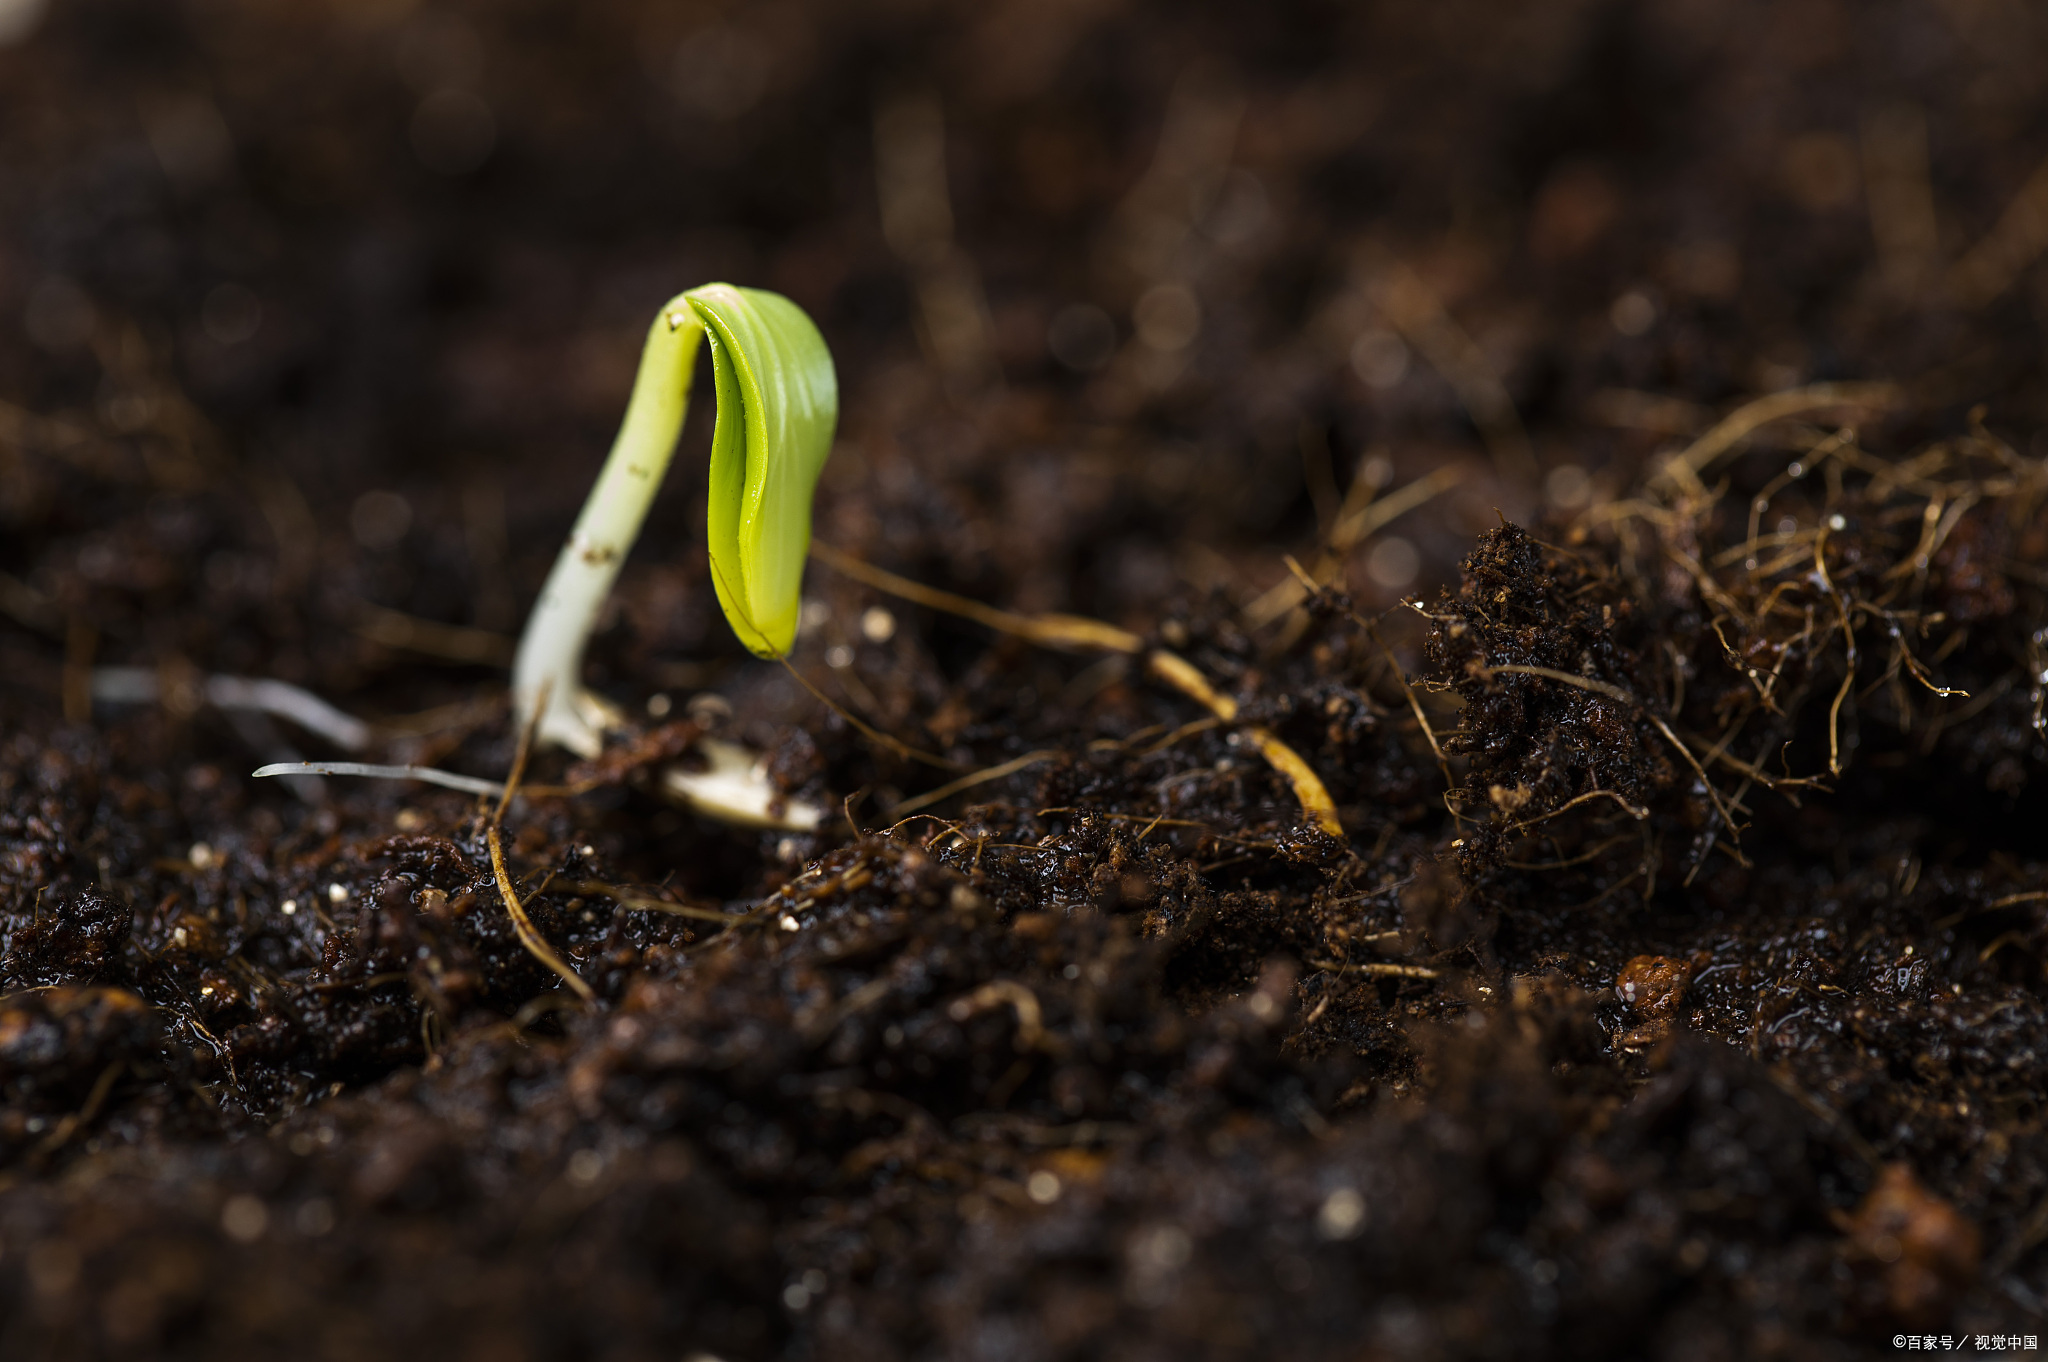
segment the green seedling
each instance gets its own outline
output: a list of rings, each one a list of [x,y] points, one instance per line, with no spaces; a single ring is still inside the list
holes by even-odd
[[[620,715],[580,683],[585,646],[669,463],[684,421],[699,344],[709,340],[717,406],[710,462],[707,537],[714,589],[739,641],[760,657],[782,657],[795,642],[815,487],[834,435],[838,405],[836,373],[824,340],[808,316],[787,298],[765,291],[713,283],[682,293],[665,304],[651,325],[621,430],[529,619],[516,656],[512,689],[521,723],[535,725],[536,738],[591,758],[601,750],[605,731],[620,726]],[[739,748],[707,743],[704,751],[716,778],[708,795],[694,795],[686,772],[667,780],[673,791],[713,812],[745,822],[808,826],[815,820],[778,807],[763,788],[747,795]]]
[[[727,618],[741,642],[760,657],[780,657],[793,645],[799,612],[801,577],[809,545],[812,497],[837,424],[837,383],[829,351],[814,324],[794,303],[774,293],[714,283],[682,293],[663,306],[650,329],[621,431],[531,615],[515,661],[514,694],[524,722],[539,714],[539,738],[594,757],[613,718],[580,684],[581,662],[588,638],[669,463],[685,417],[699,342],[710,339],[717,408],[710,463],[707,535],[714,587]]]

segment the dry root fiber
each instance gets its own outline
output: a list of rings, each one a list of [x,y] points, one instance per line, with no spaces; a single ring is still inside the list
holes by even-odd
[[[1669,875],[1689,881],[1712,854],[1743,860],[1742,839],[1764,790],[1795,807],[1805,791],[1836,789],[1858,759],[1887,772],[1915,769],[2012,801],[2044,753],[2041,682],[2048,531],[2041,514],[2048,473],[1974,421],[1971,434],[1892,460],[1864,450],[1853,431],[1807,432],[1789,455],[1753,454],[1733,462],[1717,486],[1601,506],[1550,545],[1509,524],[1487,534],[1464,564],[1462,585],[1433,608],[1427,684],[1463,699],[1463,722],[1443,744],[1464,766],[1447,799],[1468,828],[1456,846],[1467,875],[1598,854],[1634,864],[1644,892]]]

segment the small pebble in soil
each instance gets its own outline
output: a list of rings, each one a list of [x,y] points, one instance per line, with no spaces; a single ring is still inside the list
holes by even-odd
[[[1885,1304],[1896,1321],[1911,1325],[1930,1326],[1946,1318],[1951,1298],[1974,1280],[1981,1255],[1981,1236],[1977,1228],[1951,1205],[1925,1188],[1906,1163],[1888,1163],[1853,1216],[1845,1218],[1848,1256],[1874,1274],[1882,1289]]]
[[[1690,980],[1691,968],[1686,962],[1656,955],[1639,955],[1629,960],[1617,976],[1615,990],[1621,1001],[1639,1016],[1651,1019],[1668,1017],[1682,1004]]]

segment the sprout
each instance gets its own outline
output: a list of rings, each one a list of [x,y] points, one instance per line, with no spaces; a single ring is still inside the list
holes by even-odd
[[[710,462],[707,534],[714,589],[736,636],[757,656],[780,657],[794,644],[816,481],[830,449],[837,418],[837,381],[831,358],[817,327],[797,305],[774,293],[714,283],[683,293],[664,305],[651,327],[620,433],[528,622],[515,662],[513,690],[522,724],[538,720],[537,737],[590,758],[601,750],[603,730],[618,726],[618,716],[581,686],[581,663],[587,639],[670,460],[684,420],[698,342],[710,340],[717,409]]]

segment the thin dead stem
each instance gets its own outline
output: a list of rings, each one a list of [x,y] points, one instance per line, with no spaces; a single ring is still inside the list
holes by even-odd
[[[1588,802],[1604,798],[1613,800],[1635,820],[1640,821],[1649,819],[1649,810],[1631,804],[1617,792],[1603,788],[1587,792],[1577,796],[1555,809],[1530,819],[1510,824],[1507,830],[1511,832],[1520,832],[1561,815],[1571,809]]]
[[[544,690],[532,716],[522,730],[512,769],[499,802],[486,827],[486,836],[494,874],[505,906],[519,941],[528,952],[564,980],[586,1005],[595,1001],[594,991],[551,946],[534,925],[526,912],[507,870],[502,848],[501,825],[505,814],[518,790],[534,741],[540,718],[546,711],[547,696]]]
[[[1433,980],[1441,977],[1441,972],[1431,967],[1387,962],[1345,963],[1335,961],[1309,960],[1310,968],[1341,974],[1357,974],[1365,976]]]
[[[1664,736],[1696,772],[1717,812],[1733,836],[1739,837],[1740,830],[1731,810],[1691,750],[1667,723],[1639,699],[1627,691],[1609,683],[1548,668],[1516,664],[1501,664],[1484,669],[1489,673],[1512,673],[1529,675],[1557,681],[1618,700],[1641,712]],[[1647,818],[1647,811],[1638,812],[1617,795],[1613,796],[1639,818]]]
[[[969,619],[1042,646],[1075,650],[1144,654],[1148,673],[1201,703],[1225,724],[1237,721],[1236,700],[1217,691],[1195,665],[1164,649],[1146,650],[1141,638],[1104,622],[1068,615],[1025,616],[1004,611],[897,576],[814,540],[812,554],[839,572],[892,595]],[[1260,725],[1244,729],[1270,765],[1290,782],[1306,817],[1332,836],[1343,837],[1343,827],[1333,799],[1311,765],[1276,735]]]
[[[940,611],[976,621],[991,629],[1023,638],[1039,646],[1066,651],[1103,651],[1135,654],[1143,651],[1143,640],[1136,635],[1098,620],[1064,614],[1024,615],[992,607],[963,596],[937,589],[876,567],[815,539],[810,554],[836,571],[886,593]]]
[[[1385,657],[1393,674],[1402,687],[1404,695],[1441,770],[1447,791],[1454,783],[1449,770],[1447,758],[1421,706],[1413,688],[1390,648],[1384,641],[1375,625],[1368,624],[1368,631]]]
[[[1059,757],[1063,753],[1048,749],[1033,752],[1004,763],[971,773],[945,785],[897,804],[890,812],[891,818],[900,818],[910,813],[929,807],[966,790]]]
[[[1707,466],[1768,423],[1810,411],[1838,407],[1886,408],[1899,402],[1902,392],[1892,383],[1822,383],[1759,397],[1730,413],[1685,450],[1668,461],[1652,480],[1652,486],[1666,490],[1687,490],[1704,496],[1705,489],[1698,476]]]
[[[829,698],[784,655],[776,659],[793,678],[813,697],[871,741],[907,760],[945,771],[960,771],[962,764],[913,747],[863,720]]]
[[[594,991],[549,944],[534,925],[522,905],[505,866],[499,826],[494,822],[485,829],[493,869],[502,898],[522,946],[539,961],[559,976],[585,1004],[595,1002]]]
[[[1829,765],[1831,774],[1837,777],[1841,774],[1839,735],[1839,719],[1842,706],[1853,688],[1858,660],[1856,641],[1847,605],[1835,588],[1827,570],[1825,558],[1825,533],[1815,541],[1813,555],[1816,576],[1823,590],[1835,604],[1846,642],[1845,675],[1829,709]]]

